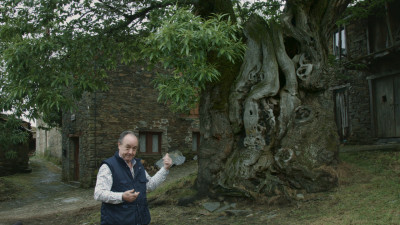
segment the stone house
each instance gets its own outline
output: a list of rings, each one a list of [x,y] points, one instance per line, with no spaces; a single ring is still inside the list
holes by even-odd
[[[64,112],[62,122],[62,177],[64,181],[77,182],[83,187],[94,186],[98,169],[102,160],[112,156],[117,149],[117,140],[122,131],[133,130],[139,139],[139,150],[136,156],[152,163],[159,159],[167,152],[178,150],[182,152],[187,156],[196,152],[200,141],[198,112],[193,111],[187,115],[172,113],[165,104],[157,102],[158,93],[151,82],[156,73],[162,71],[157,69],[147,70],[145,64],[137,63],[129,67],[121,66],[115,71],[109,73],[108,84],[110,90],[103,92],[85,93],[82,99],[77,105],[76,110],[72,112]]]
[[[331,87],[334,97],[336,122],[342,143],[363,144],[370,144],[380,142],[398,142],[400,138],[400,1],[391,1],[386,3],[384,7],[373,15],[363,19],[351,20],[348,24],[339,26],[333,36],[331,49],[333,54],[340,62],[336,77],[338,78],[336,86]]]

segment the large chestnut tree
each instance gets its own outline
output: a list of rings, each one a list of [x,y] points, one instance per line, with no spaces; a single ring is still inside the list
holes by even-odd
[[[352,0],[310,0],[258,1],[244,4],[240,1],[220,0],[145,0],[141,1],[127,0],[37,0],[25,1],[5,0],[0,3],[1,13],[0,21],[1,105],[2,110],[12,110],[18,114],[25,112],[32,118],[43,117],[56,123],[59,112],[71,109],[84,91],[103,91],[108,88],[103,78],[120,63],[129,64],[142,59],[165,68],[171,73],[161,74],[154,81],[160,93],[160,100],[170,104],[172,110],[187,110],[198,103],[200,108],[200,121],[202,140],[199,151],[198,191],[204,194],[220,194],[240,196],[275,196],[293,197],[299,191],[315,192],[328,190],[337,184],[336,166],[338,153],[338,138],[333,116],[332,96],[328,89],[331,78],[328,60],[328,41],[337,20]]]

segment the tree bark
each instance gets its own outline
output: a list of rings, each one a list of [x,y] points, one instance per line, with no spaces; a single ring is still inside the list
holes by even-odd
[[[252,16],[245,26],[245,33],[247,49],[240,69],[226,62],[219,63],[222,77],[218,83],[210,84],[201,96],[200,109],[200,127],[203,137],[199,152],[198,188],[201,194],[221,194],[239,196],[272,196],[276,195],[291,198],[301,191],[314,192],[329,190],[337,185],[338,179],[335,170],[338,152],[338,138],[333,116],[333,105],[331,93],[327,88],[330,80],[327,70],[328,45],[327,41],[337,18],[347,5],[350,0],[315,0],[311,1],[289,0],[279,23],[267,23],[259,16]],[[210,4],[218,2],[219,10],[210,13],[225,13],[231,1],[205,1],[209,10]],[[210,61],[220,60],[211,55]],[[221,7],[222,2],[226,3],[227,8]]]

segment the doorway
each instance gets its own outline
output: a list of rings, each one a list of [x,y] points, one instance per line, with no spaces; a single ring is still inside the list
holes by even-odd
[[[398,75],[387,76],[379,78],[373,80],[373,103],[374,115],[375,133],[378,138],[391,138],[400,137],[400,74],[396,74]]]
[[[341,143],[345,143],[347,141],[350,134],[349,104],[348,87],[349,86],[345,86],[343,87],[339,87],[333,90],[334,97],[335,117],[335,119]]]
[[[75,181],[79,181],[79,166],[80,168],[79,161],[79,137],[71,137],[71,144],[72,144],[71,148],[73,155],[73,180]]]

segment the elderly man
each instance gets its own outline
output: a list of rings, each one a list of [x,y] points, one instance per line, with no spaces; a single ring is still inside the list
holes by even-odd
[[[147,205],[146,190],[152,191],[165,180],[170,168],[172,164],[172,160],[167,153],[163,159],[164,165],[153,177],[149,176],[139,159],[135,158],[138,148],[138,139],[132,131],[124,131],[118,140],[118,151],[111,157],[103,161],[98,173],[94,196],[95,200],[102,201],[101,214],[101,225],[117,225],[150,224],[150,213]]]

